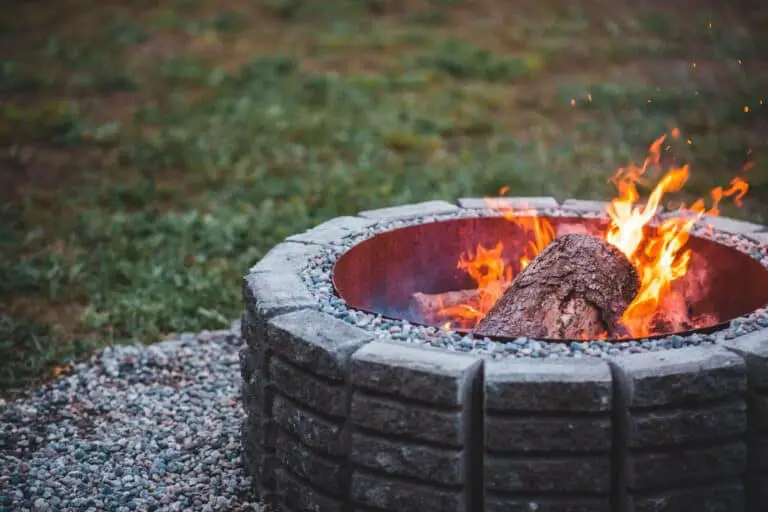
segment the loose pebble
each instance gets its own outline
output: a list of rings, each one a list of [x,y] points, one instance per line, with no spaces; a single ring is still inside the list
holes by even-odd
[[[0,399],[0,510],[59,511],[101,510],[126,511],[180,511],[184,510],[253,511],[262,510],[251,492],[251,482],[241,463],[240,425],[244,416],[240,401],[240,376],[238,354],[241,343],[237,322],[231,330],[193,334],[189,333],[149,346],[124,346],[107,348],[93,356],[88,363],[77,365],[74,372],[44,386],[31,395],[10,400]]]

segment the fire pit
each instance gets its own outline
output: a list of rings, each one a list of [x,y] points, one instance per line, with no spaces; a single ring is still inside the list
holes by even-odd
[[[249,343],[242,355],[245,411],[244,438],[246,460],[258,491],[270,502],[284,504],[286,510],[367,508],[385,510],[689,510],[758,511],[768,498],[768,414],[768,318],[759,303],[764,296],[767,234],[763,227],[722,218],[711,219],[714,229],[703,228],[691,241],[694,251],[717,264],[709,299],[695,307],[718,314],[716,323],[691,332],[642,339],[544,342],[529,339],[487,340],[391,317],[408,316],[405,306],[412,291],[442,292],[467,285],[444,257],[427,258],[408,285],[386,286],[387,277],[403,279],[403,263],[418,260],[417,232],[432,233],[431,255],[459,253],[452,234],[463,233],[479,243],[502,227],[504,220],[485,210],[483,200],[462,200],[459,207],[441,202],[404,206],[335,219],[277,245],[245,278],[244,335]],[[584,202],[526,199],[559,223],[580,222],[592,226],[602,226],[602,206]],[[420,286],[439,266],[447,270],[431,290]],[[344,298],[361,309],[352,309],[333,292],[332,270]],[[371,283],[372,294],[352,284],[355,274]],[[400,306],[380,311],[382,295]],[[401,250],[374,250],[393,243]]]
[[[492,209],[484,199],[462,199],[458,205],[437,201],[364,212],[354,217],[339,217],[291,238],[271,250],[245,277],[243,331],[247,344],[241,354],[245,419],[243,426],[244,456],[258,494],[267,502],[283,510],[589,511],[764,511],[768,493],[768,229],[738,220],[698,215],[676,255],[688,254],[684,272],[662,283],[645,308],[636,309],[651,280],[646,271],[657,258],[644,262],[608,234],[621,211],[604,203],[546,198],[506,198]],[[492,293],[503,297],[543,247],[530,229],[534,213],[553,235],[578,232],[605,239],[624,252],[640,272],[638,292],[618,321],[626,330],[584,338],[472,335],[488,308],[467,298],[425,309],[424,294],[443,302],[447,292]],[[660,232],[669,216],[652,205],[653,217],[644,228],[648,241]],[[481,253],[486,269],[479,274],[468,271]],[[488,262],[502,262],[493,279],[489,279]]]

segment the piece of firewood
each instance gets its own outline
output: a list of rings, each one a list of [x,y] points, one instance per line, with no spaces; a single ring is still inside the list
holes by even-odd
[[[523,336],[548,339],[591,339],[607,334],[610,338],[621,333],[620,317],[637,293],[640,284],[636,269],[621,251],[600,238],[585,234],[566,234],[557,238],[540,253],[523,272],[517,275],[503,295],[473,331],[476,336],[513,337]]]
[[[463,304],[472,304],[477,300],[479,293],[479,289],[467,289],[469,290],[451,291],[439,294],[426,294],[419,292],[413,294],[410,301],[409,310],[413,317],[428,322],[437,320],[438,314],[443,309]]]

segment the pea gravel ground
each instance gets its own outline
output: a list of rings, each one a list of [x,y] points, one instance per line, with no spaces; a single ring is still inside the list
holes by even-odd
[[[149,346],[111,347],[93,356],[89,362],[78,365],[74,372],[40,388],[30,396],[9,400],[0,399],[0,511],[9,511],[258,511],[263,510],[255,501],[240,458],[239,426],[243,415],[239,398],[240,376],[237,353],[241,344],[238,322],[230,330],[184,335]]]

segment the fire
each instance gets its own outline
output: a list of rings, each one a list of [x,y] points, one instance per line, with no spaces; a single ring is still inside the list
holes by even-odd
[[[661,219],[657,215],[665,195],[682,189],[690,175],[689,165],[683,165],[669,169],[653,188],[646,201],[641,204],[638,186],[650,188],[650,181],[644,176],[650,167],[661,167],[661,155],[668,135],[662,135],[651,144],[648,155],[642,165],[632,165],[621,169],[610,179],[617,186],[617,196],[606,207],[610,223],[604,235],[607,242],[620,249],[636,267],[640,281],[639,291],[623,315],[622,323],[631,337],[643,337],[652,334],[653,321],[665,300],[674,300],[670,295],[672,283],[686,275],[691,261],[691,251],[686,247],[692,229],[705,215],[714,216],[719,215],[719,205],[724,198],[730,197],[738,207],[749,188],[747,181],[735,177],[727,188],[717,187],[710,192],[711,206],[707,209],[704,198],[697,200],[690,207],[681,206],[677,216]],[[462,304],[443,308],[438,315],[445,328],[472,328],[483,318],[501,296],[512,281],[515,267],[522,271],[555,237],[555,230],[547,219],[537,216],[535,210],[508,207],[499,199],[487,198],[487,204],[527,234],[528,242],[517,262],[505,262],[502,256],[504,245],[500,242],[490,250],[479,244],[474,253],[462,254],[456,266],[467,272],[477,284],[478,296],[471,304]],[[671,134],[674,139],[681,135],[676,128]],[[501,196],[508,191],[506,187],[501,190]]]
[[[444,324],[444,328],[460,327],[464,328],[476,325],[485,315],[504,292],[511,282],[512,278],[512,266],[506,265],[502,257],[503,245],[500,241],[493,249],[487,249],[481,245],[478,246],[475,254],[462,254],[456,267],[466,271],[477,283],[478,291],[478,297],[472,302],[449,307],[441,309],[439,314],[441,318],[449,318],[453,320]]]
[[[703,199],[699,199],[690,208],[680,207],[681,216],[669,218],[660,222],[654,231],[647,228],[655,217],[665,194],[681,190],[689,178],[689,169],[687,165],[670,169],[654,187],[645,205],[638,205],[639,194],[636,185],[644,182],[643,176],[650,165],[660,165],[661,149],[667,137],[663,135],[651,145],[649,155],[641,167],[631,166],[619,170],[612,180],[617,186],[619,196],[608,204],[607,212],[611,219],[611,223],[606,233],[606,240],[621,250],[636,267],[641,283],[638,294],[623,315],[622,322],[633,337],[648,336],[651,332],[652,321],[661,303],[669,293],[672,283],[687,274],[692,253],[686,247],[692,227],[705,215],[719,215],[719,203],[725,197],[733,196],[736,204],[741,206],[741,200],[748,189],[748,184],[740,178],[734,178],[728,190],[718,186],[709,193],[714,204],[707,210]],[[677,138],[680,134],[676,129],[672,135]]]
[[[475,253],[462,254],[456,267],[463,270],[477,283],[478,295],[476,301],[440,309],[439,319],[451,319],[448,323],[452,328],[470,328],[475,326],[489,311],[511,283],[514,276],[514,266],[505,262],[502,256],[504,245],[500,241],[493,249],[487,249],[481,245],[477,246]],[[554,229],[547,219],[536,215],[535,210],[529,210],[530,216],[519,216],[519,211],[489,197],[486,201],[491,208],[504,215],[506,219],[515,224],[530,237],[517,263],[521,272],[555,237]],[[502,195],[508,190],[505,186],[501,191]],[[521,209],[527,209],[524,204]]]

